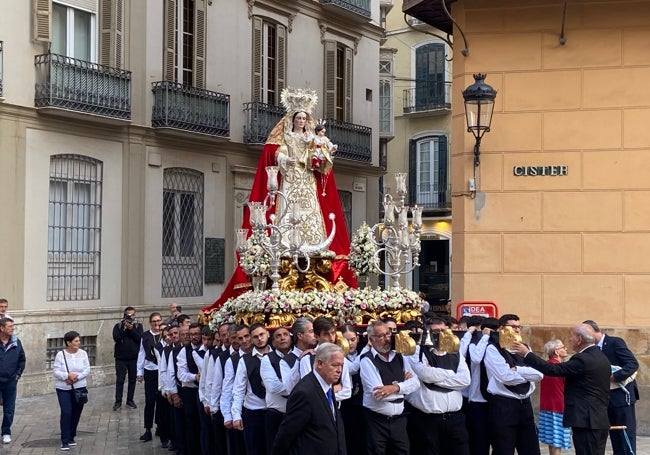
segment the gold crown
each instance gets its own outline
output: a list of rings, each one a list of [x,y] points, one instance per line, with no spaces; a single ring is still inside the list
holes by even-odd
[[[318,96],[316,91],[308,89],[302,89],[284,88],[281,93],[281,102],[287,112],[306,112],[307,114],[311,114],[318,101]]]

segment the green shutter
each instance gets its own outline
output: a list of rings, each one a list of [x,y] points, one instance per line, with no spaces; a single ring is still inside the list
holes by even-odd
[[[324,46],[324,75],[325,79],[324,84],[325,90],[323,108],[323,118],[336,118],[336,57],[337,43],[334,41],[325,41]]]
[[[194,21],[194,60],[193,75],[194,79],[193,84],[195,88],[205,88],[205,68],[206,46],[206,23],[205,0],[195,0]]]
[[[252,92],[251,101],[256,102],[260,102],[263,100],[262,93],[262,79],[263,65],[262,52],[263,54],[262,44],[263,22],[261,18],[255,16],[252,18],[253,26],[252,51]]]
[[[164,7],[163,40],[163,79],[167,81],[176,81],[175,66],[176,32],[175,33],[176,17],[176,0],[165,0]]]

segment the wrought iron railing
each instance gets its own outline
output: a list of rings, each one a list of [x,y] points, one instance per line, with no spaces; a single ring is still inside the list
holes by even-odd
[[[152,89],[154,96],[151,121],[154,128],[173,128],[210,135],[227,137],[230,133],[229,103],[230,99],[229,95],[188,86],[184,86],[179,83],[167,81],[152,82]]]
[[[131,120],[131,72],[61,55],[49,53],[35,56],[36,75],[35,96],[35,107],[54,107],[126,120]]]
[[[404,89],[403,104],[403,109],[404,113],[411,113],[436,110],[451,110],[451,82],[416,82],[416,88]]]
[[[417,184],[416,188],[417,190],[415,194],[411,196],[411,203],[415,203],[425,209],[451,209],[451,185],[425,185]]]
[[[327,135],[333,143],[338,144],[338,149],[336,153],[336,159],[343,158],[366,163],[372,162],[372,131],[370,127],[328,119],[326,122],[327,131]]]
[[[320,3],[324,5],[334,5],[342,8],[357,14],[366,18],[371,18],[370,5],[370,0],[320,0]]]
[[[285,113],[283,106],[276,106],[260,102],[251,102],[249,103],[244,103],[244,111],[246,115],[246,123],[244,126],[243,143],[264,143],[273,128],[282,118]]]

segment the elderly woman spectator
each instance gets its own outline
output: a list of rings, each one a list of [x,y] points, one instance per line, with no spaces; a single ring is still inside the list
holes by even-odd
[[[570,429],[563,426],[564,400],[564,378],[545,375],[540,384],[540,406],[539,429],[539,440],[549,446],[549,455],[559,455],[562,449],[567,450],[571,448],[570,436]],[[568,356],[567,349],[562,341],[555,339],[547,342],[544,346],[544,351],[548,359],[548,363],[560,363]]]
[[[77,446],[75,439],[77,428],[84,405],[83,401],[76,396],[75,391],[86,391],[86,378],[90,372],[89,360],[86,351],[80,349],[80,334],[75,331],[69,331],[64,336],[65,349],[58,352],[55,358],[53,370],[57,395],[61,411],[60,421],[61,439],[61,451],[69,451],[71,446]]]

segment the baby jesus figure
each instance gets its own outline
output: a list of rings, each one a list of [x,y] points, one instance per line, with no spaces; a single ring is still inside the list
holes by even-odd
[[[325,188],[329,174],[333,165],[333,156],[336,152],[338,148],[338,145],[332,143],[325,134],[326,130],[324,122],[320,122],[315,128],[316,135],[313,140],[313,149],[311,161],[311,170],[320,173],[322,181],[323,192],[322,195],[325,196]]]

